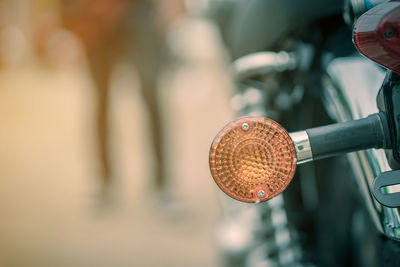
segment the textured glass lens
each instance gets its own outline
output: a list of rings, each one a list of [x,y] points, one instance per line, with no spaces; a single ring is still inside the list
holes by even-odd
[[[242,118],[228,124],[215,138],[210,150],[210,155],[209,162],[212,175],[215,181],[222,190],[231,197],[244,202],[256,202],[265,201],[281,193],[289,184],[294,174],[296,167],[296,153],[294,145],[290,137],[283,127],[271,120],[266,118]]]

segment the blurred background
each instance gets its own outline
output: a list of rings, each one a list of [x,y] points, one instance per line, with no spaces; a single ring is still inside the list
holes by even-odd
[[[232,117],[228,102],[231,84],[227,69],[227,60],[214,26],[200,14],[207,5],[207,1],[162,0],[158,1],[142,0],[0,0],[0,266],[219,266],[213,236],[218,210],[217,190],[208,171],[208,149],[216,131]]]

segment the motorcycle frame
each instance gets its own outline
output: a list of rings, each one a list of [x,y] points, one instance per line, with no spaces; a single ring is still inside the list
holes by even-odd
[[[323,78],[323,91],[322,93],[324,106],[333,120],[337,122],[341,122],[360,119],[378,111],[376,99],[385,77],[385,71],[374,63],[358,55],[349,57],[337,58],[329,62],[326,66],[326,74]],[[352,167],[356,181],[358,185],[368,211],[372,220],[378,231],[384,234],[389,238],[400,241],[400,216],[399,209],[386,207],[377,202],[373,196],[373,183],[375,178],[383,172],[392,170],[385,154],[384,150],[369,149],[367,150],[351,153],[347,155]]]

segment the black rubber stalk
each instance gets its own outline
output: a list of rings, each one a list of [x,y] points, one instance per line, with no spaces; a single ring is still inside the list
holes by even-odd
[[[373,114],[363,119],[340,123],[314,128],[306,130],[309,137],[313,158],[315,160],[333,156],[338,154],[372,148],[390,148],[391,144],[387,121],[385,114],[381,113]]]

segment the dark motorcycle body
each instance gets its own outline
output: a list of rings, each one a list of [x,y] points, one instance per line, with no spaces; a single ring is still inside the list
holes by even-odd
[[[263,51],[294,51],[300,58],[300,63],[293,69],[257,75],[237,81],[237,94],[245,95],[249,87],[257,87],[263,96],[261,114],[276,119],[289,131],[313,127],[362,118],[377,111],[376,97],[385,77],[385,71],[379,66],[358,54],[352,43],[352,30],[342,19],[344,2],[335,0],[323,1],[271,1],[254,0],[250,1],[215,1],[214,15],[228,50],[233,60],[251,53]],[[399,218],[399,209],[384,207],[376,201],[368,190],[376,176],[384,171],[391,170],[384,152],[373,149],[369,149],[299,166],[294,181],[283,194],[284,204],[288,222],[287,227],[290,231],[296,252],[296,260],[287,264],[287,266],[315,265],[320,266],[400,266],[400,244],[395,240],[400,238],[388,225],[395,225]],[[266,247],[274,243],[263,242],[261,237],[258,241],[234,260],[226,260],[229,266],[277,266],[284,265],[278,260],[269,262],[269,258],[279,258]],[[290,100],[290,106],[277,103],[282,94],[292,95],[297,87],[303,88],[301,100]],[[265,259],[254,259],[254,251],[261,251],[265,255]],[[250,115],[251,108],[239,110],[239,115]],[[259,207],[259,212],[263,218],[263,210],[268,208]],[[259,228],[266,227],[267,223],[261,223]],[[263,265],[259,262],[269,263]]]

